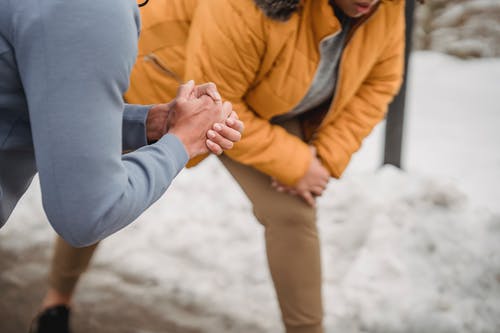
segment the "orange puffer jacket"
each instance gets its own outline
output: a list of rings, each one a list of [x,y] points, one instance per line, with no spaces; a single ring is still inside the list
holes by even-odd
[[[308,145],[279,126],[271,124],[270,118],[290,112],[308,92],[320,60],[319,45],[322,39],[339,31],[340,25],[327,0],[303,0],[297,10],[286,20],[279,20],[265,15],[264,1],[239,0],[155,0],[142,9],[143,26],[139,44],[139,58],[132,73],[131,86],[126,98],[128,102],[147,104],[168,101],[174,97],[178,83],[192,78],[199,83],[211,81],[216,83],[223,98],[229,100],[244,122],[246,129],[242,139],[227,155],[238,162],[249,165],[287,184],[295,184],[306,172],[312,158]],[[402,79],[404,44],[404,0],[382,0],[369,15],[357,23],[350,34],[340,62],[338,82],[334,100],[320,123],[310,129],[314,134],[310,143],[316,147],[320,158],[333,177],[340,177],[354,152],[358,150],[362,141],[384,117],[388,104],[398,90]]]

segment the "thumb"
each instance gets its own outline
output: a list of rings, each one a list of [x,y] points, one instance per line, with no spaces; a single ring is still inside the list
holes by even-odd
[[[233,111],[232,107],[232,103],[231,103],[227,101],[223,103],[222,108],[222,115],[223,119],[227,119],[232,113]]]
[[[177,93],[177,98],[186,99],[190,98],[189,97],[192,93],[195,87],[195,83],[194,80],[191,80],[186,83],[179,86]]]

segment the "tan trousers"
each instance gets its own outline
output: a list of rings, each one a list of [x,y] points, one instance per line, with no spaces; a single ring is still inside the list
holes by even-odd
[[[270,177],[257,171],[251,167],[240,164],[222,155],[220,160],[239,184],[252,203],[255,216],[265,228],[265,235],[268,263],[278,298],[287,333],[323,333],[322,320],[323,315],[321,291],[321,271],[319,239],[316,223],[316,211],[307,205],[299,198],[288,194],[276,192],[270,185]],[[72,292],[80,275],[87,267],[96,246],[80,249],[73,248],[66,243],[62,239],[58,239],[50,279],[51,286],[57,290],[66,293]],[[293,133],[297,133],[297,124],[289,124],[286,128]]]

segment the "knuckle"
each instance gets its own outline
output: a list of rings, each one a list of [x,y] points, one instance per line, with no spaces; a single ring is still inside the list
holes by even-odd
[[[174,106],[173,104],[174,108],[175,106],[179,106],[185,104],[187,101],[188,100],[183,97],[177,97],[174,102]]]

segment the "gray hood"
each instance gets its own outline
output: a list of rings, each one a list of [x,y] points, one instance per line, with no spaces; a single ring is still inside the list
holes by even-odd
[[[262,9],[265,14],[269,17],[277,20],[284,21],[288,20],[293,13],[296,12],[300,4],[300,0],[254,0],[257,6]]]

